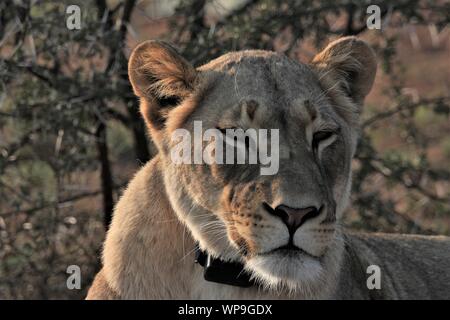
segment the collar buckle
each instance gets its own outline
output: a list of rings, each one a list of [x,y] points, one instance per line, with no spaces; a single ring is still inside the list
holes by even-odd
[[[207,252],[201,250],[196,243],[195,254],[195,262],[202,266],[204,269],[204,279],[207,281],[247,288],[254,285],[254,281],[250,277],[250,276],[241,263],[221,260],[221,259],[211,257]]]

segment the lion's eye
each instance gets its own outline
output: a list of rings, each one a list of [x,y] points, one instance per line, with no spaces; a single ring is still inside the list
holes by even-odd
[[[315,133],[314,132],[312,144],[314,150],[316,150],[321,142],[326,141],[334,137],[335,136],[335,132],[331,131],[320,131]]]

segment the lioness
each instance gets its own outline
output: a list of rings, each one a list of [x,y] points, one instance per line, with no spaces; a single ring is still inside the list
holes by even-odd
[[[260,299],[283,298],[309,299],[391,299],[450,298],[450,238],[383,234],[356,234],[346,231],[340,222],[348,201],[351,182],[351,160],[356,148],[358,133],[358,121],[364,99],[371,89],[376,72],[376,59],[373,51],[365,42],[353,37],[345,37],[331,43],[308,64],[296,62],[279,53],[256,50],[228,53],[196,69],[167,44],[159,41],[146,41],[135,48],[129,60],[129,75],[135,94],[141,99],[141,112],[160,153],[138,172],[119,201],[104,245],[102,270],[98,273],[88,294],[87,299]],[[279,129],[279,171],[272,175],[260,175],[259,164],[175,164],[171,157],[171,150],[177,142],[170,137],[177,128],[192,130],[194,121],[202,121],[203,129],[252,128]],[[204,280],[204,268],[194,262],[195,247],[197,243],[204,256],[218,263],[217,272],[220,279],[221,268],[233,263],[249,276],[249,287]]]

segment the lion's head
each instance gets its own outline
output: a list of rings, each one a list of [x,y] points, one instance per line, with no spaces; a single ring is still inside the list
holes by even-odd
[[[330,277],[335,276],[342,252],[343,240],[339,221],[348,201],[351,182],[351,160],[356,146],[359,114],[365,97],[370,91],[376,71],[375,55],[368,45],[353,37],[346,37],[331,43],[308,64],[296,62],[279,53],[254,50],[226,54],[196,69],[180,56],[174,48],[164,42],[150,41],[141,44],[133,51],[129,65],[129,74],[135,93],[141,100],[141,111],[159,151],[163,167],[166,191],[172,206],[181,221],[185,223],[201,246],[211,254],[226,259],[241,261],[256,279],[272,289],[284,288],[312,293],[321,289]],[[224,141],[227,134],[226,129],[278,129],[278,141],[277,170],[273,174],[261,175],[261,163],[245,164],[232,163],[224,164],[199,162],[175,164],[172,151],[180,142],[172,137],[179,128],[195,136],[194,127],[201,120],[202,130],[217,129],[222,136],[214,136],[213,140]]]

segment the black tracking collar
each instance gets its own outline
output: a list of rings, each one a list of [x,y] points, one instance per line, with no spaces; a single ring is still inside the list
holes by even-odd
[[[211,257],[207,252],[201,250],[197,243],[195,250],[195,262],[201,265],[204,269],[204,279],[208,281],[213,282],[230,285],[241,287],[250,287],[254,285],[254,281],[250,279],[250,275],[244,270],[244,267],[241,263],[224,261],[220,259]]]

